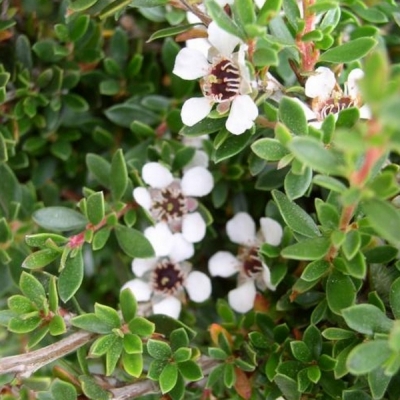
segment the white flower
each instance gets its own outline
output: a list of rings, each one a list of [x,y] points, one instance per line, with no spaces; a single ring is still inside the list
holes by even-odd
[[[204,151],[203,147],[203,143],[209,139],[209,135],[200,135],[202,136],[192,137],[184,136],[182,139],[182,143],[188,147],[192,147],[195,148],[195,153],[193,157],[188,164],[186,164],[183,170],[184,172],[191,168],[197,166],[201,166],[207,169],[209,164],[209,159],[208,154]]]
[[[121,290],[129,288],[135,296],[138,302],[151,302],[153,313],[169,315],[174,318],[178,318],[181,310],[181,304],[185,299],[185,290],[190,300],[199,303],[207,300],[211,293],[211,282],[208,276],[201,272],[197,271],[191,271],[191,265],[185,261],[194,254],[193,244],[186,241],[180,233],[170,234],[166,233],[165,226],[161,223],[156,225],[157,234],[150,235],[146,229],[145,234],[155,249],[156,257],[145,259],[137,258],[132,261],[132,270],[136,277],[124,284]],[[169,243],[169,252],[165,254],[165,248],[162,253],[156,252],[159,248],[157,241],[161,241],[164,237]]]
[[[175,179],[169,170],[162,165],[156,162],[151,162],[144,165],[142,175],[144,182],[148,184],[151,188],[138,187],[134,189],[133,196],[137,203],[150,212],[155,221],[161,221],[166,223],[172,232],[181,232],[186,240],[193,243],[201,241],[204,238],[206,230],[206,224],[200,213],[196,211],[198,204],[195,197],[201,197],[210,193],[214,185],[213,177],[207,169],[201,166],[196,166],[185,171],[181,179]]]
[[[232,133],[237,135],[252,127],[258,114],[258,108],[249,94],[252,90],[250,85],[249,72],[245,64],[244,57],[245,46],[241,45],[238,52],[233,53],[236,46],[242,42],[239,38],[228,33],[217,26],[215,22],[211,22],[208,28],[208,38],[211,46],[208,59],[202,52],[195,48],[182,48],[176,58],[173,72],[178,76],[187,80],[202,78],[201,85],[204,97],[191,98],[185,101],[182,108],[181,115],[182,120],[185,125],[192,126],[206,117],[210,112],[214,104],[218,104],[217,109],[219,113],[224,114],[230,109],[226,124],[226,128]]]
[[[369,107],[362,104],[360,93],[357,83],[357,81],[363,78],[364,74],[362,70],[357,68],[351,71],[348,76],[347,80],[344,85],[344,91],[339,87],[334,73],[329,68],[323,67],[318,67],[313,75],[308,78],[305,84],[305,92],[306,96],[312,99],[311,108],[298,100],[304,111],[308,120],[313,120],[322,121],[330,114],[336,115],[343,110],[352,107],[358,107],[360,112],[360,117],[364,119],[369,119],[371,115]]]
[[[275,246],[279,245],[282,239],[283,231],[279,223],[268,217],[260,218],[261,231],[257,235],[256,228],[256,224],[249,214],[244,212],[240,212],[227,222],[226,230],[231,241],[240,245],[237,257],[226,251],[220,251],[213,255],[209,260],[208,266],[211,276],[218,276],[226,278],[238,273],[238,288],[231,290],[228,294],[228,300],[231,307],[237,312],[244,313],[252,309],[256,293],[256,286],[262,290],[267,287],[271,290],[275,290],[275,286],[271,283],[269,267],[258,257],[258,251],[261,244],[266,243]]]

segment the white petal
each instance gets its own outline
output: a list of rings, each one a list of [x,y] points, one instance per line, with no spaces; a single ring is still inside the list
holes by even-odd
[[[199,98],[191,98],[185,101],[182,107],[181,112],[181,118],[183,123],[188,126],[192,126],[194,125],[203,119],[208,116],[212,108],[213,102],[208,99],[204,97]]]
[[[263,271],[262,269],[262,274],[263,280],[266,285],[269,289],[274,291],[276,288],[271,282],[271,276],[270,271],[267,265],[263,263],[262,262]]]
[[[149,301],[151,297],[152,291],[150,284],[139,279],[134,279],[132,280],[127,282],[122,286],[121,290],[125,289],[126,288],[130,289],[131,291],[134,295],[137,301],[141,302],[148,301]]]
[[[221,28],[213,21],[208,27],[208,38],[211,43],[222,55],[226,56],[230,56],[237,45],[242,42],[241,39],[225,31]]]
[[[254,221],[248,213],[244,212],[239,212],[231,219],[227,223],[226,228],[227,234],[231,241],[235,243],[249,246],[253,245],[256,239],[256,226]]]
[[[240,263],[237,259],[232,253],[225,251],[218,251],[209,259],[208,264],[208,268],[211,276],[218,276],[226,278],[231,276],[239,271]]]
[[[353,98],[357,98],[358,97],[360,93],[358,85],[358,81],[364,77],[364,73],[361,69],[357,68],[352,70],[349,74],[347,79],[346,86],[347,93],[349,96]]]
[[[186,260],[190,258],[194,255],[194,247],[193,243],[188,242],[181,233],[177,233],[173,235],[173,244],[169,254],[170,259],[175,262],[180,262]]]
[[[172,296],[169,296],[157,303],[153,304],[153,313],[156,314],[164,314],[176,319],[178,318],[181,310],[181,302],[176,298]]]
[[[334,88],[336,84],[336,79],[334,74],[329,68],[323,67],[319,67],[315,70],[315,74],[308,78],[305,84],[305,93],[307,97],[313,98],[320,97],[318,98],[326,99],[330,97]]]
[[[195,49],[189,48],[182,48],[179,52],[175,60],[175,64],[174,66],[173,73],[183,79],[188,80],[192,80],[200,78],[206,75],[210,66],[205,55]]]
[[[145,182],[152,187],[161,189],[169,185],[174,180],[173,176],[169,170],[158,162],[149,162],[144,165],[142,171],[142,177]]]
[[[266,0],[255,0],[255,3],[260,10],[263,6]]]
[[[138,277],[142,277],[144,274],[152,269],[156,266],[158,259],[159,258],[152,257],[154,258],[149,258],[145,259],[141,258],[136,258],[132,261],[132,265],[131,263],[133,273]]]
[[[196,166],[186,171],[183,176],[181,182],[181,186],[183,194],[187,196],[201,197],[206,195],[210,193],[214,186],[214,180],[212,174],[205,168],[201,166]]]
[[[151,244],[157,257],[166,256],[170,253],[173,245],[173,235],[169,229],[166,223],[162,222],[155,225],[154,227],[152,226],[145,229],[144,234]]]
[[[200,213],[196,212],[191,213],[187,214],[183,217],[182,226],[182,232],[183,236],[187,241],[192,243],[196,243],[200,241],[204,238],[206,231],[206,224]]]
[[[186,47],[197,51],[203,54],[204,58],[207,59],[209,50],[210,50],[211,44],[207,39],[203,38],[193,38],[195,39],[190,39],[186,41]]]
[[[149,210],[150,209],[152,204],[152,200],[148,190],[146,188],[142,187],[138,187],[133,190],[133,196],[136,202],[142,207],[147,210]]]
[[[273,246],[278,246],[281,242],[283,234],[283,230],[280,224],[276,221],[268,217],[265,217],[260,219],[260,223],[262,232],[266,243],[267,243]]]
[[[254,122],[258,115],[258,109],[256,105],[250,96],[246,95],[241,95],[234,98],[232,102],[231,107],[228,118],[226,122],[226,127],[228,131],[236,135],[241,134],[253,126]]]
[[[190,162],[186,164],[183,170],[185,172],[194,167],[201,166],[199,167],[207,168],[209,164],[209,158],[206,152],[202,150],[196,150],[194,155]]]
[[[371,119],[372,117],[372,112],[370,108],[367,104],[364,104],[359,110],[361,120],[362,119]]]
[[[188,276],[185,283],[185,287],[188,293],[189,297],[192,301],[200,303],[206,300],[210,297],[211,293],[211,281],[209,277],[205,274],[201,272],[197,271],[192,271]]]
[[[249,311],[253,308],[255,296],[256,296],[256,291],[255,286],[253,280],[249,280],[237,288],[232,290],[228,294],[228,301],[233,310],[240,313],[245,313]]]

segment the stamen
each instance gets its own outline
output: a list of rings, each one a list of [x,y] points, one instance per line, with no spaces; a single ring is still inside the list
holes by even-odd
[[[260,259],[258,255],[258,249],[255,247],[240,247],[239,252],[238,258],[242,263],[243,267],[243,271],[248,277],[252,277],[258,273],[262,271],[262,264]]]
[[[328,115],[332,114],[336,114],[345,109],[351,108],[356,106],[356,100],[350,97],[345,96],[338,99],[332,98],[327,100],[323,103],[318,111],[318,113],[321,119],[325,119]]]
[[[152,211],[156,219],[161,220],[168,223],[180,218],[188,212],[187,207],[187,203],[186,198],[178,187],[171,185],[161,190],[157,190],[153,197]]]
[[[152,284],[154,291],[156,291],[167,295],[171,295],[175,293],[183,284],[184,279],[184,275],[180,268],[178,264],[173,263],[166,259],[165,259],[158,263],[152,274]]]

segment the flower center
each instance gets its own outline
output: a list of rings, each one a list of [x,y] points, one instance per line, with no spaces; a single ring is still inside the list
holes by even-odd
[[[240,85],[240,72],[237,66],[232,63],[229,59],[224,58],[212,66],[209,74],[203,79],[202,86],[203,92],[206,97],[211,97],[216,102],[221,102],[230,100],[239,93]]]
[[[154,290],[168,295],[172,295],[182,286],[184,278],[184,274],[179,267],[179,265],[165,259],[158,263],[152,274],[152,281]]]
[[[338,99],[331,98],[323,102],[320,106],[318,113],[321,119],[325,119],[328,115],[332,114],[336,114],[345,109],[357,106],[357,100],[348,96],[344,96]]]
[[[152,210],[157,220],[161,220],[168,223],[177,219],[179,219],[188,212],[186,198],[182,193],[179,187],[171,185],[167,187],[154,193],[153,199]]]
[[[248,248],[250,247],[240,247],[239,252],[238,258],[242,263],[243,267],[243,271],[248,277],[252,277],[258,273],[262,271],[262,264],[260,259],[258,255],[258,248],[254,247]]]

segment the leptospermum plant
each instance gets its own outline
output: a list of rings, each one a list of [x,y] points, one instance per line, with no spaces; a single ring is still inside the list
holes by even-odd
[[[0,398],[5,400],[144,399],[252,399],[278,400],[333,399],[398,400],[400,396],[400,249],[399,172],[400,131],[399,4],[393,0],[376,2],[301,0],[145,0],[119,1],[83,0],[25,0],[21,2],[1,2],[0,44]]]

